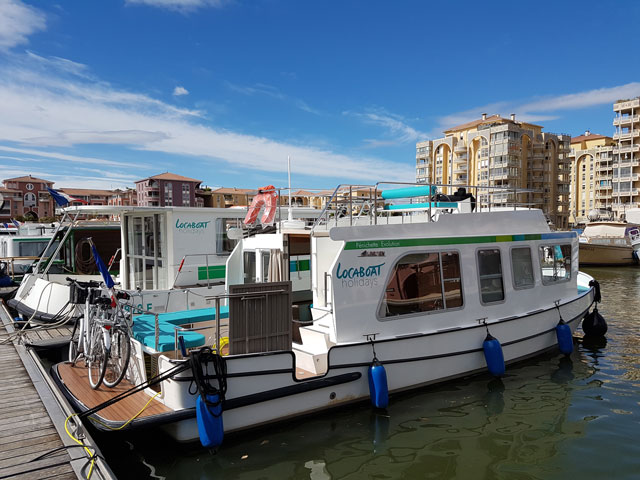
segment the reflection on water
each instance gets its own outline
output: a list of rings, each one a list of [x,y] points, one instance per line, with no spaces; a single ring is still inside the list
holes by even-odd
[[[364,404],[228,438],[216,454],[203,449],[198,444],[180,445],[161,435],[142,432],[117,437],[101,436],[108,459],[120,478],[250,479],[419,479],[564,479],[576,476],[583,478],[640,478],[640,448],[638,440],[640,417],[640,344],[638,315],[640,303],[640,269],[592,269],[588,271],[601,282],[603,297],[601,311],[609,325],[608,341],[594,344],[580,341],[570,358],[549,354],[509,368],[506,377],[499,381],[486,376],[470,378],[392,398],[387,412],[374,412]]]

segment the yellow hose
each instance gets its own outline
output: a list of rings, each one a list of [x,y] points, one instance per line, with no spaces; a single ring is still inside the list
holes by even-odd
[[[90,417],[90,420],[97,423],[110,430],[115,431],[120,430],[124,428],[141,414],[149,405],[161,392],[159,392],[152,396],[149,400],[143,407],[140,411],[139,411],[132,417],[123,424],[118,427],[112,427],[106,424],[100,420],[94,417]]]
[[[78,444],[82,446],[89,456],[91,460],[90,468],[87,476],[87,480],[89,480],[92,474],[93,469],[95,462],[95,453],[92,453],[90,449],[86,446],[78,439],[71,434],[68,428],[68,421],[73,417],[78,415],[76,414],[72,414],[66,418],[65,423],[65,430],[68,436],[72,439]]]

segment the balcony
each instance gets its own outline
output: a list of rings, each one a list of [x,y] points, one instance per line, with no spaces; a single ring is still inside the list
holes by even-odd
[[[637,174],[630,174],[618,176],[613,175],[612,180],[614,182],[637,181],[640,179],[640,175],[636,173]]]
[[[629,132],[618,133],[614,134],[613,139],[616,140],[630,140],[635,137],[640,136],[640,131],[639,129],[635,129]]]
[[[622,196],[629,196],[634,195],[632,196],[638,195],[639,190],[636,188],[632,188],[632,189],[616,191],[615,190],[611,193],[613,197]]]
[[[601,164],[596,167],[596,171],[601,172],[612,171],[613,167],[612,165],[603,165]]]
[[[615,164],[611,167],[628,167],[626,166],[635,167],[640,166],[640,160],[621,160],[623,161],[615,162]]]
[[[640,107],[640,98],[635,98],[637,99],[626,100],[626,101],[614,103],[613,110],[617,111]]]
[[[454,149],[454,153],[458,154],[462,153],[466,153],[467,149],[464,143],[460,142],[458,143],[457,143]]]
[[[631,123],[636,123],[640,122],[640,115],[635,115],[633,116],[629,115],[625,115],[627,116],[622,116],[614,118],[613,125],[616,126],[623,125]]]
[[[629,145],[631,146],[617,147],[613,149],[613,154],[634,153],[640,151],[640,145]]]

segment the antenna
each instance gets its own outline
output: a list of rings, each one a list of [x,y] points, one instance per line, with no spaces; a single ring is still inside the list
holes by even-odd
[[[304,221],[299,219],[295,220],[293,219],[291,185],[291,167],[290,156],[287,157],[288,165],[288,182],[289,196],[288,219],[282,223],[283,228],[297,229],[304,229],[305,225]]]
[[[292,205],[291,178],[291,165],[290,158],[289,154],[287,158],[288,164],[288,192],[289,198],[288,217],[288,221],[292,221],[293,220],[292,209]]]

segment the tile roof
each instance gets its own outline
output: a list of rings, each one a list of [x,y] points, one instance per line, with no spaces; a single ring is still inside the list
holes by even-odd
[[[22,181],[27,182],[32,181],[37,182],[41,182],[53,185],[55,183],[54,182],[42,179],[29,175],[27,176],[26,176],[11,178],[3,180],[4,182],[11,181]]]
[[[201,183],[203,182],[200,180],[190,178],[168,172],[156,175],[134,182],[137,183],[150,179],[163,180],[183,181]]]
[[[451,132],[467,130],[474,128],[482,124],[499,122],[500,123],[514,123],[530,125],[538,127],[542,127],[541,126],[533,124],[526,122],[520,122],[512,120],[509,118],[504,118],[497,114],[488,117],[484,120],[480,119],[469,122],[456,126],[450,128],[444,131],[445,134]]]
[[[244,189],[232,187],[222,187],[211,191],[213,193],[224,194],[240,194],[253,195],[257,194],[257,189]]]
[[[13,193],[21,193],[19,194],[23,193],[19,190],[14,189],[10,189],[5,187],[0,186],[0,192]]]
[[[612,138],[610,137],[598,134],[591,134],[589,135],[582,135],[575,137],[572,138],[571,143],[572,144],[576,143],[580,143],[587,140],[605,139],[609,139],[612,140]]]
[[[86,196],[90,195],[97,196],[111,196],[114,192],[111,190],[93,189],[71,188],[61,188],[60,191],[72,196],[76,195],[77,196]]]

